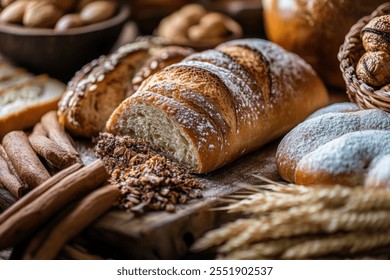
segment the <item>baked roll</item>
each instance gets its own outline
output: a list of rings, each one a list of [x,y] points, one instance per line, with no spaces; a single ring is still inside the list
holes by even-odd
[[[323,84],[314,71],[304,60],[272,43],[258,39],[244,39],[228,42],[220,45],[215,49],[191,55],[181,62],[167,67],[145,80],[134,95],[128,98],[114,111],[106,125],[107,131],[116,134],[129,135],[136,139],[144,139],[152,146],[170,155],[196,173],[210,172],[267,143],[283,135],[317,109],[326,105],[328,101],[327,92]]]
[[[340,184],[348,186],[390,187],[390,114],[378,109],[360,110],[356,105],[349,103],[332,105],[317,112],[286,135],[278,146],[276,157],[277,168],[282,178],[290,182],[306,185],[319,184]]]

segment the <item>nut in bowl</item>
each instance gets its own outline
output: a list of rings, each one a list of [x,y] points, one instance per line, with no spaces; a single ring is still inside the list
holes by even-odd
[[[194,49],[201,50],[212,48],[225,41],[241,38],[243,33],[240,25],[230,17],[221,13],[207,11],[203,6],[196,4],[189,4],[162,20],[155,32],[155,34],[171,43],[194,48]]]
[[[338,58],[340,62],[340,66],[346,85],[347,93],[351,101],[358,104],[361,108],[366,109],[379,108],[390,113],[390,70],[389,66],[390,58],[390,44],[387,39],[390,22],[390,3],[388,2],[378,7],[371,15],[362,18],[354,25],[346,36],[344,42],[339,51]]]
[[[83,65],[102,54],[107,54],[113,46],[130,14],[130,9],[124,2],[107,0],[101,1],[59,1],[55,0],[33,1],[17,0],[5,7],[0,14],[0,53],[19,65],[27,68],[35,72],[46,72],[52,76],[66,81]]]

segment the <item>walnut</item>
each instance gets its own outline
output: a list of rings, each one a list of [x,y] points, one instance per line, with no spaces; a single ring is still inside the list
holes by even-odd
[[[382,51],[376,52],[366,52],[360,59],[357,65],[356,69],[356,73],[359,79],[368,84],[375,87],[381,87],[389,83],[390,83],[390,54],[386,52]]]
[[[370,51],[374,52],[379,51],[383,51],[390,52],[390,15],[385,15],[383,16],[377,17],[371,20],[361,31],[363,47],[364,47],[366,51]]]

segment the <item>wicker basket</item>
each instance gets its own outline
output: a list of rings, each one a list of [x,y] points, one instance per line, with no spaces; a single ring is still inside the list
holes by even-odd
[[[362,18],[354,25],[346,36],[343,44],[340,48],[338,55],[338,58],[340,62],[340,68],[346,83],[347,93],[351,101],[358,104],[363,109],[379,108],[390,113],[390,92],[379,90],[365,83],[356,76],[355,68],[360,58],[365,52],[360,35],[362,29],[369,21],[375,17],[387,14],[390,14],[390,1],[378,7],[371,15]]]

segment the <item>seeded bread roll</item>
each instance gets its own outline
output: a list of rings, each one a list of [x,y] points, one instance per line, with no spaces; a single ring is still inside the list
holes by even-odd
[[[128,98],[114,111],[106,125],[107,130],[115,134],[129,135],[137,139],[144,139],[152,146],[165,152],[195,172],[202,173],[212,171],[265,144],[283,135],[317,109],[327,104],[328,100],[327,91],[313,69],[299,57],[286,51],[274,44],[260,39],[246,39],[233,41],[219,45],[217,49],[191,55],[181,62],[170,66],[150,77],[142,84],[135,94]]]
[[[276,160],[279,173],[287,181],[305,185],[316,184],[340,184],[348,186],[366,185],[372,187],[390,187],[390,167],[389,163],[390,147],[390,114],[378,109],[360,110],[353,105],[348,103],[340,105],[333,105],[318,111],[304,122],[300,124],[284,137],[277,149]]]
[[[180,47],[163,47],[162,45],[154,44],[148,41],[134,43],[128,44],[120,48],[110,56],[100,58],[93,61],[82,68],[73,78],[69,83],[66,91],[59,104],[59,109],[58,113],[61,124],[65,126],[70,133],[76,136],[89,137],[95,136],[102,131],[107,120],[115,108],[128,96],[134,93],[133,86],[137,86],[153,72],[175,62],[179,61],[192,52],[191,50]]]

